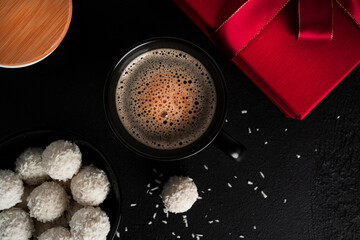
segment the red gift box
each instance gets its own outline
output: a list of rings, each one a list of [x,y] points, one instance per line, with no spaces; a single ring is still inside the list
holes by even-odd
[[[211,40],[228,55],[231,59],[278,107],[288,117],[302,119],[360,62],[360,32],[359,28],[360,10],[360,0],[354,0],[315,0],[177,0],[173,0]]]

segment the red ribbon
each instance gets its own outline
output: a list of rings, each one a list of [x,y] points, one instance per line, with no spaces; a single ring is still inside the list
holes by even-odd
[[[212,36],[216,42],[223,46],[225,51],[229,56],[234,57],[243,49],[247,46],[252,39],[256,37],[287,4],[291,0],[248,0],[240,7],[213,32]],[[298,17],[299,21],[298,36],[298,40],[331,40],[333,36],[333,23],[334,19],[333,12],[333,0],[298,0]],[[360,0],[335,0],[347,13],[355,22],[360,28]]]

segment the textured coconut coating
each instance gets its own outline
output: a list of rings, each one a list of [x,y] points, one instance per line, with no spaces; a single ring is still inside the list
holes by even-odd
[[[65,181],[72,178],[79,170],[81,166],[82,159],[82,155],[79,148],[76,144],[69,141],[60,140],[53,142],[47,146],[42,155],[42,165],[45,171],[49,176],[55,180]]]
[[[31,193],[27,199],[28,203],[27,205],[30,211],[30,216],[35,218],[39,221],[44,222],[48,222],[54,220],[62,215],[67,208],[69,203],[69,197],[64,189],[58,184],[54,182],[45,182],[34,189]]]
[[[198,193],[197,188],[195,184],[192,179],[188,177],[178,176],[174,176],[169,179],[167,183],[163,187],[161,195],[164,205],[166,210],[175,213],[180,213],[188,211],[196,201],[198,197]]]
[[[61,227],[56,227],[49,229],[43,233],[38,237],[38,240],[73,240],[72,236],[70,232],[67,228]]]
[[[107,177],[105,172],[103,170],[99,169],[92,165],[86,166],[82,168],[76,176],[71,180],[71,185],[70,185],[72,196],[73,194],[73,199],[82,205],[87,205],[96,206],[100,204],[105,200],[108,193],[110,189],[110,184]]]
[[[69,224],[70,226],[70,230],[72,235],[75,240],[105,240],[110,230],[110,223],[109,218],[104,211],[103,211],[98,207],[84,207],[76,212],[73,216]]]
[[[10,208],[21,202],[21,198],[23,194],[24,190],[23,182],[17,174],[10,170],[0,170],[0,210],[2,210]]]
[[[13,208],[2,211],[0,214],[0,240],[27,240],[31,238],[34,228],[33,222],[28,213],[23,210],[19,208]]]
[[[25,150],[16,160],[15,165],[15,171],[20,177],[24,182],[30,185],[36,185],[40,184],[48,179],[49,177],[44,170],[42,166],[42,156],[43,150],[40,148],[36,148],[30,147]]]

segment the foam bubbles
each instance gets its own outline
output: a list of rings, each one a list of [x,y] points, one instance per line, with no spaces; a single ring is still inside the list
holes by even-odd
[[[151,51],[143,54],[134,59],[123,71],[118,81],[116,93],[116,104],[119,118],[124,126],[131,135],[139,141],[148,146],[159,149],[174,149],[186,146],[198,139],[208,128],[214,116],[216,105],[216,94],[214,84],[208,71],[200,62],[190,55],[179,50],[162,48]]]

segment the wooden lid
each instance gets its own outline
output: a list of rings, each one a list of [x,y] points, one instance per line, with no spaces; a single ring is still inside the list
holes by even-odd
[[[30,65],[41,60],[50,54],[60,43],[64,37],[69,27],[72,14],[72,0],[0,0],[0,66],[7,67],[20,67]]]

